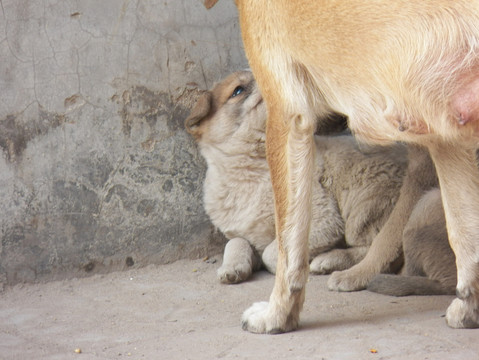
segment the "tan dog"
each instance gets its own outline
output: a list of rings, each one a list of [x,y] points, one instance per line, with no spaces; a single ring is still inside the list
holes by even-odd
[[[204,206],[213,223],[230,239],[225,249],[222,266],[218,269],[218,277],[224,283],[236,283],[246,280],[262,264],[272,273],[276,271],[277,245],[275,241],[273,193],[265,149],[266,108],[251,72],[243,71],[232,74],[201,96],[185,123],[187,129],[195,138],[208,165],[204,187]],[[309,242],[310,271],[317,274],[327,274],[333,271],[347,269],[361,260],[367,252],[372,241],[386,221],[397,199],[406,167],[406,153],[403,146],[395,146],[388,149],[364,146],[361,152],[352,136],[338,136],[334,137],[317,137],[316,158],[313,178],[312,223]]]
[[[267,333],[293,330],[298,326],[299,316],[304,300],[304,290],[308,274],[308,241],[311,216],[311,194],[314,163],[314,144],[312,135],[317,117],[323,117],[332,111],[347,115],[353,132],[375,142],[402,141],[427,146],[437,171],[443,200],[449,240],[456,256],[457,266],[457,297],[448,308],[446,322],[453,327],[479,327],[479,170],[476,163],[475,149],[479,143],[479,0],[429,0],[417,1],[361,0],[297,1],[275,0],[236,0],[246,54],[268,108],[266,143],[275,199],[275,221],[279,248],[278,269],[274,288],[269,303],[256,303],[242,315],[243,328],[255,332]],[[408,218],[412,207],[404,205],[402,218]],[[346,279],[334,278],[338,289]],[[212,6],[218,0],[205,0],[205,5]]]

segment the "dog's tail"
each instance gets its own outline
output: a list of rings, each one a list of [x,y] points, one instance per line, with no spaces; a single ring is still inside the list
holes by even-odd
[[[396,296],[425,295],[451,295],[455,294],[455,287],[446,286],[438,281],[430,279],[426,277],[418,276],[407,276],[387,274],[379,274],[369,283],[367,290],[385,295]]]

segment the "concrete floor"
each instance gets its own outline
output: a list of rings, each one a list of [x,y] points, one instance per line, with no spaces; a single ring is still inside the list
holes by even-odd
[[[181,261],[171,264],[65,281],[34,285],[21,285],[6,289],[0,293],[0,359],[254,359],[479,359],[479,330],[452,330],[445,325],[444,312],[453,297],[445,296],[393,298],[367,292],[339,293],[328,291],[326,286],[327,276],[310,276],[300,330],[280,335],[254,335],[241,330],[240,313],[255,301],[267,300],[273,285],[274,277],[266,272],[259,273],[249,282],[237,285],[220,285],[215,274],[220,259],[215,263],[201,261]]]

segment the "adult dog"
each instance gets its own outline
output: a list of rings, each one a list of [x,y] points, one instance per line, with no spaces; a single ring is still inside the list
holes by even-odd
[[[456,256],[457,274],[456,298],[446,312],[446,322],[453,327],[479,327],[479,173],[475,153],[479,136],[479,0],[422,0],[366,0],[236,0],[246,54],[268,108],[268,117],[266,135],[267,152],[275,198],[275,216],[279,253],[276,281],[269,302],[256,303],[242,315],[243,328],[253,332],[270,333],[289,331],[297,328],[303,303],[308,272],[307,242],[311,217],[311,177],[314,161],[313,133],[316,119],[333,111],[347,115],[353,133],[375,142],[403,141],[424,146],[429,150],[438,175],[445,212],[449,240]],[[205,0],[205,5],[210,8],[218,0]],[[412,208],[405,205],[403,210],[408,216]]]
[[[252,273],[262,265],[275,274],[278,253],[275,235],[273,193],[266,156],[265,133],[267,114],[265,104],[250,71],[238,71],[230,75],[201,95],[185,122],[186,129],[194,137],[207,164],[206,177],[204,183],[204,207],[214,225],[220,229],[229,240],[225,248],[222,265],[217,272],[221,283],[237,283],[248,279]],[[327,274],[333,271],[348,269],[365,257],[371,243],[388,218],[397,200],[406,168],[406,147],[397,145],[387,148],[359,145],[351,135],[316,137],[315,162],[312,182],[312,218],[309,243],[310,272],[317,274]],[[320,129],[321,133],[327,132],[337,122],[332,120],[327,129]]]

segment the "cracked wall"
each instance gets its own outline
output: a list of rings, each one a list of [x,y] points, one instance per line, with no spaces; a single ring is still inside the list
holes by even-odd
[[[236,10],[232,1],[221,1],[210,11],[205,10],[200,0],[129,1],[105,0],[0,0],[0,151],[0,212],[1,216],[0,283],[32,282],[174,261],[180,258],[204,256],[221,251],[223,240],[215,231],[204,212],[201,200],[205,165],[192,140],[184,130],[183,122],[202,89],[206,89],[232,71],[248,67],[242,49]]]

